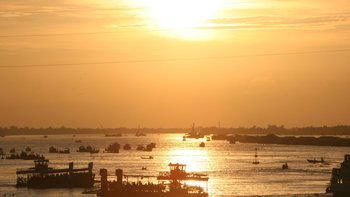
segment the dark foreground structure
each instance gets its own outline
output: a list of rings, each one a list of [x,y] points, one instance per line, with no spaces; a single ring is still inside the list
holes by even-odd
[[[162,172],[157,176],[147,176],[127,175],[123,175],[123,171],[121,169],[117,169],[115,173],[116,177],[116,181],[107,181],[107,169],[100,169],[101,179],[101,189],[90,193],[95,193],[101,197],[207,197],[208,193],[200,186],[186,185],[186,181],[193,181],[198,183],[202,181],[207,182],[209,178],[205,174],[193,173],[188,173],[185,171],[186,165],[180,164],[169,164],[170,172]],[[150,178],[156,178],[159,183],[153,183],[149,181]],[[129,178],[138,180],[135,182],[129,182]],[[140,182],[144,179],[148,179],[149,180],[145,183]],[[123,180],[124,177],[127,180]]]
[[[95,175],[92,173],[93,163],[88,163],[88,168],[74,169],[73,166],[73,162],[69,163],[69,169],[54,169],[48,167],[48,160],[44,159],[34,160],[35,167],[27,169],[19,170],[16,171],[17,177],[17,182],[16,187],[41,188],[72,188],[76,187],[87,188],[92,187],[94,183],[94,179]]]
[[[330,184],[327,188],[326,191],[328,193],[333,193],[333,197],[349,197],[350,195],[350,155],[348,154],[344,156],[344,160],[341,164],[341,168],[333,168],[332,173]]]

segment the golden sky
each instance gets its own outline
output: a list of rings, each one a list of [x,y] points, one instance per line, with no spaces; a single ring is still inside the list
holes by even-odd
[[[40,127],[64,125],[68,127],[137,127],[139,123],[143,127],[190,127],[192,122],[205,126],[217,126],[219,120],[224,127],[281,124],[288,126],[350,124],[350,0],[322,0],[173,0],[61,0],[49,1],[27,0],[1,0],[0,8],[0,126],[14,125]]]

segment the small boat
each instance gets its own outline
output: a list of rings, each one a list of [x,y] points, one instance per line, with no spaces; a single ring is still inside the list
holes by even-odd
[[[283,164],[282,167],[283,170],[289,169],[287,162]]]
[[[137,150],[145,150],[144,146],[142,145],[138,145],[136,149]]]
[[[206,141],[211,141],[211,136],[206,136]]]
[[[141,156],[141,159],[153,159],[153,156]]]
[[[186,141],[186,136],[183,136],[183,141]]]
[[[87,152],[92,154],[94,153],[98,153],[99,151],[100,150],[89,145],[88,146],[84,147],[86,146],[80,146],[78,150],[76,151],[79,152]]]
[[[58,153],[58,149],[53,146],[52,145],[49,149],[49,153]]]
[[[147,170],[147,167],[142,167],[142,170]]]
[[[82,140],[75,140],[75,143],[82,143]]]
[[[203,142],[202,141],[199,145],[199,147],[205,147],[205,143]]]
[[[119,143],[114,143],[110,145],[106,148],[105,147],[105,152],[110,153],[119,153],[120,145]]]
[[[325,161],[323,157],[321,157],[320,160],[316,160],[315,158],[313,159],[308,159],[306,160],[310,163],[325,163]]]
[[[64,148],[66,149],[61,150],[60,149],[58,153],[63,154],[69,154],[70,153],[70,149],[68,148]]]
[[[257,148],[255,148],[255,150],[254,161],[251,163],[256,164],[260,164],[259,159],[258,161],[258,157]]]
[[[117,134],[105,134],[105,137],[120,137],[123,135],[119,133]]]
[[[131,150],[131,148],[130,144],[125,144],[123,147],[124,150]]]
[[[42,136],[45,138],[48,138],[48,136],[46,135]]]

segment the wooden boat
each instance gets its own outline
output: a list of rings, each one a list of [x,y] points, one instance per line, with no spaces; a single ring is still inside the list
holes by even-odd
[[[141,159],[153,159],[153,156],[141,156]]]
[[[322,156],[320,160],[312,159],[308,159],[306,160],[310,163],[325,163],[325,161],[323,157]]]

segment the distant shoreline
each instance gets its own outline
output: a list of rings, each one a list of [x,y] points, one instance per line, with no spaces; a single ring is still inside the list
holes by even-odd
[[[300,136],[305,135],[334,135],[332,136],[341,135],[350,135],[350,126],[346,125],[329,126],[315,127],[312,126],[306,127],[286,128],[283,126],[270,125],[265,128],[259,127],[250,127],[228,128],[206,127],[199,127],[194,130],[201,133],[205,135],[225,135],[230,134],[253,135],[265,135],[269,134],[282,135],[296,135]],[[123,127],[119,128],[68,128],[64,127],[54,128],[50,127],[46,128],[38,128],[20,127],[12,126],[10,127],[0,127],[0,136],[15,135],[44,135],[67,134],[123,134],[140,132],[143,133],[188,133],[192,130],[188,128],[144,128],[140,129],[136,128],[127,128]]]

